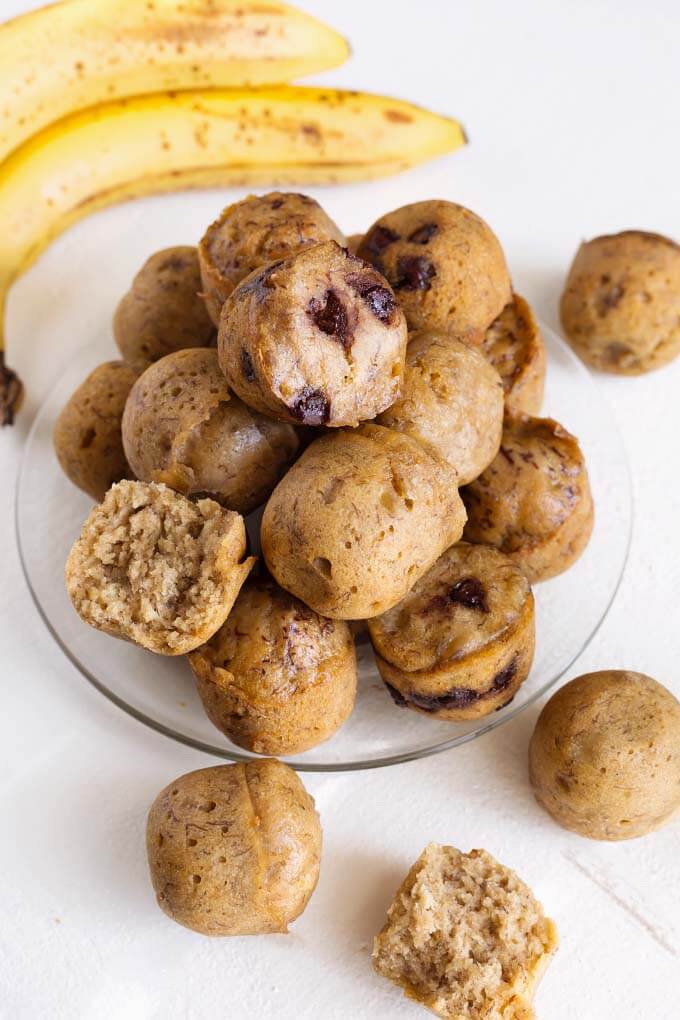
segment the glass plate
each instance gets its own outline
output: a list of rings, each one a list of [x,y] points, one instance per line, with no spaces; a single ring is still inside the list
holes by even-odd
[[[369,645],[359,643],[359,688],[356,706],[349,720],[330,740],[287,761],[301,771],[339,771],[377,767],[407,761],[453,748],[505,723],[550,689],[583,651],[603,621],[617,591],[627,557],[632,521],[631,487],[625,453],[613,419],[588,372],[559,336],[543,327],[548,354],[548,374],[544,410],[579,437],[587,459],[596,510],[595,530],[585,554],[566,574],[535,587],[537,646],[532,672],[511,704],[479,720],[457,723],[436,720],[395,706],[379,677]],[[93,630],[78,618],[67,596],[62,576],[68,551],[92,505],[90,500],[67,480],[60,470],[50,442],[54,421],[65,401],[88,372],[108,356],[103,342],[84,349],[56,385],[36,416],[26,446],[17,485],[16,526],[22,566],[37,609],[59,646],[87,680],[108,699],[142,723],[186,745],[231,761],[254,757],[227,741],[204,715],[186,659],[161,657]]]

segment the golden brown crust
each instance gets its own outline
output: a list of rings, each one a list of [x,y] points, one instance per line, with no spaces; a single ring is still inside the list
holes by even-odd
[[[482,351],[499,374],[504,386],[506,411],[511,414],[521,414],[538,415],[542,407],[546,369],[545,345],[535,316],[530,306],[520,295],[513,293],[511,301],[486,331],[481,347]]]
[[[253,273],[235,289],[223,309],[218,339],[219,363],[232,389],[251,407],[280,420],[303,425],[353,426],[374,417],[396,399],[403,376],[407,333],[404,317],[388,284],[374,269],[348,253],[332,240]]]
[[[205,349],[179,351],[160,360],[142,374],[130,393],[123,420],[123,440],[129,461],[140,480],[161,482],[186,495],[205,494],[230,509],[246,515],[265,501],[297,453],[298,439],[292,426],[272,420],[252,410],[230,391],[219,366],[216,350]]]
[[[356,429],[330,433],[312,443],[274,491],[264,511],[261,533],[263,556],[278,583],[322,615],[342,619],[361,619],[376,615],[396,604],[448,546],[460,537],[464,520],[463,508],[457,491],[455,474],[447,464],[407,436],[377,425],[364,425]]]
[[[262,196],[251,195],[225,208],[216,221],[208,229],[199,244],[200,271],[206,305],[215,325],[219,326],[221,307],[237,285],[255,270],[272,261],[282,259],[325,241],[333,240],[344,246],[346,242],[344,235],[316,201],[308,196],[290,192],[272,192]]]
[[[496,456],[500,445],[503,420],[503,388],[497,373],[480,352],[451,334],[432,332],[410,334],[406,355],[406,368],[400,398],[377,418],[378,423],[405,433],[433,449],[455,469],[459,485],[466,484],[478,476]]]
[[[347,235],[346,240],[346,246],[352,254],[356,255],[363,239],[364,235],[363,233],[356,233],[358,234]]]
[[[348,717],[353,707],[356,689],[356,660],[352,636],[346,622],[322,618],[268,579],[255,579],[245,583],[225,623],[207,644],[190,654],[189,660],[206,713],[214,725],[240,746],[260,754],[289,755],[307,750],[331,736]]]
[[[197,249],[190,246],[179,246],[162,250],[152,255],[145,263],[135,277],[130,289],[120,302],[115,313],[113,323],[114,338],[124,360],[139,373],[158,359],[181,349],[206,347],[213,341],[215,330],[200,293],[201,285]]]
[[[367,232],[357,252],[360,257],[372,263],[390,282],[404,310],[410,330],[448,330],[470,341],[480,343],[483,333],[511,299],[510,279],[502,250],[497,238],[485,222],[468,209],[447,201],[432,200],[409,204],[379,218]]]
[[[92,510],[72,548],[66,564],[66,586],[75,609],[87,624],[112,635],[130,640],[156,653],[170,655],[184,654],[206,642],[223,623],[255,560],[245,559],[246,535],[243,519],[237,514],[223,509],[216,503],[206,499],[193,503],[163,485],[123,481],[109,489],[102,503]]]
[[[639,374],[666,364],[680,353],[680,246],[666,236],[629,229],[615,235],[600,236],[581,244],[570,268],[560,306],[562,324],[569,342],[584,361],[603,371],[629,375]]]
[[[271,759],[202,769],[179,777],[159,794],[149,812],[147,827],[147,850],[151,878],[160,908],[175,921],[202,934],[216,936],[263,934],[288,931],[288,926],[305,908],[318,880],[322,835],[313,800],[294,771],[279,761]]]
[[[622,670],[605,670],[579,676],[556,692],[543,708],[532,737],[529,752],[530,779],[537,799],[559,825],[590,838],[602,840],[621,840],[641,836],[663,825],[680,807],[680,704],[665,687],[646,675]]]
[[[122,444],[121,423],[126,400],[136,378],[136,373],[122,361],[111,361],[98,366],[78,387],[62,410],[55,424],[53,435],[54,448],[61,467],[71,482],[97,501],[101,500],[113,483],[135,476],[126,459]]]
[[[553,577],[567,569],[579,558],[589,541],[594,519],[593,504],[585,462],[577,440],[553,419],[524,416],[507,417],[505,421],[500,452],[482,475],[460,492],[469,515],[464,534],[465,541],[496,546],[519,565],[532,583]]]
[[[467,719],[481,717],[509,702],[528,675],[533,659],[535,638],[533,594],[523,573],[513,562],[493,547],[460,543],[448,549],[395,608],[367,622],[379,670],[396,703],[442,719]]]

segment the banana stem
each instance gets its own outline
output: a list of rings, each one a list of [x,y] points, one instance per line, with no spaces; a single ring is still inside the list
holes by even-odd
[[[15,372],[6,366],[4,350],[0,350],[0,426],[13,425],[15,414],[19,407],[23,394],[23,384]]]

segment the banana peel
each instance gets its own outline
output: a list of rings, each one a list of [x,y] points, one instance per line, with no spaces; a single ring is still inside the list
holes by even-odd
[[[152,95],[113,102],[77,113],[46,128],[9,156],[0,166],[0,317],[4,322],[4,305],[8,289],[58,234],[90,212],[126,199],[189,188],[233,185],[346,183],[392,174],[460,147],[466,140],[461,124],[399,100],[372,94],[306,87],[283,86],[254,89],[212,90]],[[20,398],[20,383],[3,364],[4,334],[0,330],[0,420],[10,424]]]

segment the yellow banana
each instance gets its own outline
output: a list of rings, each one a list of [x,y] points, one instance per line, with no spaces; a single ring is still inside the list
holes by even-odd
[[[393,173],[457,148],[465,142],[464,130],[456,121],[433,114],[405,102],[376,95],[313,88],[284,86],[249,90],[214,90],[154,95],[115,102],[80,112],[51,126],[27,142],[0,165],[0,322],[4,317],[4,301],[10,284],[66,226],[96,209],[129,198],[192,187],[211,187],[228,185],[326,183],[368,179]],[[20,396],[16,377],[4,367],[2,333],[0,329],[0,420],[11,421]]]
[[[19,17],[0,26],[0,159],[52,122],[78,110],[117,98],[169,90],[280,83],[341,64],[349,54],[348,44],[338,33],[310,16],[275,0],[67,0]]]

